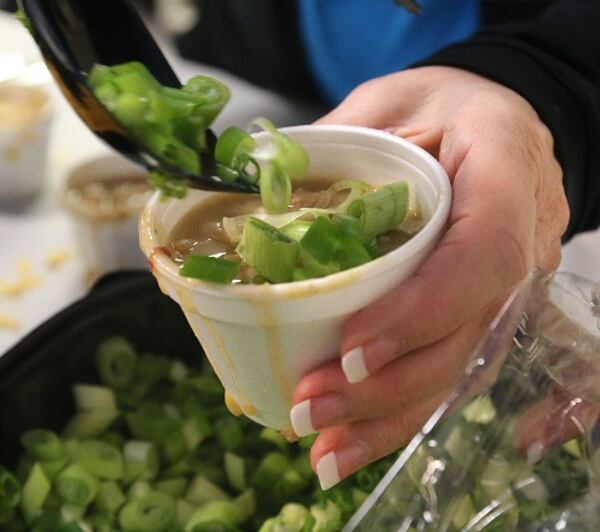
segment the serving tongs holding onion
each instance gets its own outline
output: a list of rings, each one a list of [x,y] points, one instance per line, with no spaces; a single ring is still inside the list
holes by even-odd
[[[181,83],[135,9],[125,0],[104,0],[100,3],[86,0],[19,0],[24,20],[41,51],[47,65],[70,104],[90,130],[124,156],[152,171],[159,169],[195,188],[213,190],[243,192],[258,192],[258,184],[249,180],[227,180],[220,177],[214,160],[215,136],[210,129],[205,128],[204,148],[199,154],[199,172],[193,172],[164,158],[140,139],[104,106],[90,85],[88,76],[95,65],[116,65],[136,61],[144,65],[160,85],[173,90],[182,88]]]

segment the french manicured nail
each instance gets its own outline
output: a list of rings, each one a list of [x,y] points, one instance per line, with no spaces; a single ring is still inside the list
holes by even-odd
[[[398,352],[399,345],[396,339],[383,336],[379,336],[360,347],[355,348],[345,353],[342,357],[341,361],[343,370],[349,383],[358,383],[403,353]],[[370,371],[367,368],[366,361],[368,358]]]
[[[334,451],[330,451],[319,460],[316,467],[321,489],[326,490],[339,483],[341,479],[339,475],[337,460],[336,455]]]
[[[342,356],[341,362],[343,371],[349,383],[357,383],[363,381],[369,374],[365,362],[364,351],[362,347],[358,347],[349,351]]]
[[[311,413],[311,400],[307,399],[293,406],[290,412],[290,419],[294,432],[300,437],[306,436],[316,432],[312,422]]]
[[[297,435],[301,437],[311,434],[322,428],[328,427],[337,424],[344,419],[346,412],[345,404],[341,395],[336,393],[330,393],[305,400],[291,408],[290,419],[294,430]]]
[[[368,461],[368,453],[366,445],[353,444],[348,447],[343,447],[335,451],[331,451],[322,457],[318,462],[316,467],[319,480],[322,490],[326,490],[339,483],[343,476],[347,476],[361,467],[365,465]]]
[[[546,448],[544,444],[540,441],[536,441],[530,445],[527,449],[526,455],[527,459],[527,463],[530,465],[534,465],[536,463],[544,456]]]

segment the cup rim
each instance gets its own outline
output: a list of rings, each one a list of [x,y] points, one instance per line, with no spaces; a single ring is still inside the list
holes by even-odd
[[[162,248],[154,231],[152,221],[158,206],[165,203],[160,201],[160,193],[156,192],[149,201],[140,218],[140,246],[149,261],[151,269],[156,276],[157,271],[178,285],[215,297],[226,299],[265,300],[300,299],[337,290],[351,284],[359,279],[366,280],[393,268],[424,247],[428,245],[445,224],[450,210],[451,198],[451,185],[446,172],[437,160],[425,150],[414,144],[389,132],[358,126],[332,125],[304,125],[279,129],[284,133],[301,133],[313,130],[317,130],[335,133],[353,133],[372,138],[379,138],[402,146],[425,162],[439,185],[438,202],[431,216],[422,229],[416,235],[403,245],[363,265],[329,275],[324,277],[286,283],[252,285],[252,284],[221,285],[179,275],[177,266],[167,253],[159,252]],[[335,143],[343,144],[343,138]],[[172,198],[169,202],[178,201]]]

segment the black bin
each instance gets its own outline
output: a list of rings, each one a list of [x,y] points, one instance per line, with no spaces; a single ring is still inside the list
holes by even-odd
[[[99,343],[108,336],[123,335],[139,350],[179,358],[189,364],[202,364],[202,349],[190,329],[178,305],[160,292],[152,276],[145,272],[130,272],[109,275],[101,280],[88,295],[53,317],[31,333],[16,346],[0,358],[0,463],[13,468],[22,453],[18,435],[32,428],[47,428],[60,431],[74,413],[71,386],[76,383],[98,383],[94,363],[94,353]]]

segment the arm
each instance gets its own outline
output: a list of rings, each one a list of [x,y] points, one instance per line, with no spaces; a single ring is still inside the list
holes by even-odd
[[[536,21],[513,23],[487,29],[468,40],[443,49],[421,63],[421,65],[444,65],[469,70],[498,82],[512,89],[528,100],[553,134],[556,154],[564,173],[564,184],[571,211],[571,219],[565,237],[569,238],[578,232],[592,229],[600,225],[600,112],[600,3],[596,0],[559,0],[552,3]]]

